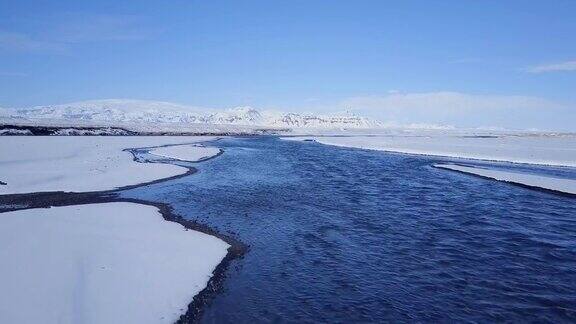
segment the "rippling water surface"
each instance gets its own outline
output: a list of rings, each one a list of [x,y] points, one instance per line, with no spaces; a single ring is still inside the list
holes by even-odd
[[[320,144],[294,142],[264,137],[253,139],[225,139],[214,143],[226,151],[221,157],[197,164],[199,172],[191,176],[126,192],[126,196],[170,202],[179,214],[237,238],[252,246],[244,258],[233,262],[228,271],[224,289],[205,310],[202,321],[208,323],[291,322],[326,322],[473,321],[488,322],[508,320],[517,322],[534,321],[565,322],[576,321],[576,200],[430,167],[438,159],[324,146]],[[573,171],[559,170],[572,176]]]

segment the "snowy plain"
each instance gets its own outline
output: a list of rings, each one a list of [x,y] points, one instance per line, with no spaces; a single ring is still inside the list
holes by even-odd
[[[194,295],[204,287],[212,271],[225,255],[227,244],[211,236],[205,236],[224,245],[216,248],[212,241],[198,240],[195,248],[177,248],[188,240],[163,225],[180,226],[179,230],[193,236],[205,234],[185,230],[178,224],[164,221],[153,207],[122,203],[112,203],[17,211],[0,215],[0,255],[3,265],[0,284],[8,293],[0,294],[0,311],[0,322],[47,322],[82,323],[172,322],[181,314]],[[219,153],[219,149],[194,145],[214,137],[21,137],[0,137],[0,181],[8,183],[0,186],[0,194],[52,191],[87,191],[106,190],[186,173],[186,169],[175,165],[139,163],[133,161],[132,154],[122,149],[192,143],[188,145],[151,148],[151,154],[193,162]],[[312,139],[324,144],[407,153],[576,167],[576,142],[574,136],[507,136],[485,137],[453,136],[443,134],[410,136],[364,136],[332,137],[326,136],[292,137],[287,139]],[[479,174],[503,181],[518,180],[518,175]],[[188,278],[190,269],[197,269],[199,279]],[[555,187],[549,180],[538,180],[541,185]],[[152,214],[157,217],[155,221],[141,225]],[[534,178],[521,177],[525,184],[534,183]],[[21,318],[22,314],[39,317]],[[48,298],[50,302],[45,308],[43,303]],[[39,309],[29,310],[31,304]]]
[[[323,144],[337,146],[412,154],[495,161],[500,161],[543,165],[576,167],[576,135],[571,134],[554,136],[550,135],[528,134],[504,134],[490,135],[490,133],[479,136],[463,134],[451,134],[447,132],[439,132],[423,131],[417,132],[412,135],[332,136],[315,136],[281,137],[287,140],[313,140]]]
[[[435,164],[434,167],[444,169],[456,171],[484,177],[501,181],[524,185],[532,187],[536,187],[559,192],[572,194],[576,195],[576,180],[552,177],[522,173],[497,170],[449,164]]]
[[[0,140],[0,180],[7,185],[0,185],[0,194],[8,194],[55,191],[81,192],[107,190],[129,185],[134,185],[186,173],[188,169],[170,164],[138,163],[134,161],[131,153],[123,150],[129,148],[151,147],[164,145],[196,143],[214,139],[214,137],[200,136],[189,137],[185,136],[174,137],[164,136],[124,136],[120,137],[74,136],[2,136]],[[211,149],[195,146],[184,146],[178,150],[187,151],[187,160],[194,161],[194,157],[199,156],[203,157],[217,149]]]
[[[0,259],[2,263],[0,270],[0,323],[172,323],[185,312],[194,295],[204,289],[214,269],[226,255],[229,245],[218,238],[195,231],[187,230],[178,223],[165,221],[155,207],[129,203],[106,203],[41,209],[22,210],[0,214]]]
[[[150,153],[154,155],[178,160],[185,161],[193,161],[191,162],[206,160],[204,159],[210,158],[219,154],[221,150],[215,147],[207,147],[199,145],[179,145],[175,146],[160,147],[155,149],[150,150]]]

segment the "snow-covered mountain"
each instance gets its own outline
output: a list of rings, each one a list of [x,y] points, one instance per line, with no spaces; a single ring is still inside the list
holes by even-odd
[[[88,121],[112,123],[117,122],[162,123],[194,123],[201,122],[202,114],[192,107],[165,102],[109,99],[111,100],[100,100],[86,101],[67,104],[57,105],[38,106],[30,108],[14,109],[11,111],[13,116],[30,119],[44,119],[70,121]]]
[[[241,107],[225,110],[204,109],[165,102],[117,99],[109,99],[107,100],[97,100],[58,105],[39,106],[30,108],[12,109],[0,114],[0,118],[16,118],[40,121],[44,120],[72,122],[88,122],[111,126],[130,123],[147,124],[168,124],[173,123],[186,124],[239,125],[284,128],[372,128],[379,127],[381,123],[349,113],[333,115],[322,115],[260,111],[250,107]]]

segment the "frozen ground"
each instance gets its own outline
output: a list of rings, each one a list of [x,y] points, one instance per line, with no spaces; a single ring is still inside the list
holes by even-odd
[[[161,147],[152,150],[149,152],[155,155],[169,158],[184,161],[199,161],[215,156],[220,153],[220,149],[213,147],[207,147],[199,145],[180,145],[176,146]]]
[[[187,308],[193,297],[205,287],[215,268],[227,254],[228,244],[218,238],[198,232],[187,230],[180,224],[165,221],[155,207],[129,203],[108,203],[16,211],[0,214],[0,288],[0,323],[173,323]]]
[[[417,131],[409,135],[398,134],[369,136],[365,135],[357,136],[319,136],[285,137],[283,139],[296,140],[314,140],[320,143],[331,145],[402,153],[441,156],[461,158],[547,165],[576,167],[576,135],[572,134],[564,135],[534,134],[496,134],[484,133],[480,135],[452,132],[444,132],[423,131],[419,135]]]
[[[576,194],[576,180],[550,177],[530,174],[511,172],[481,168],[447,164],[436,164],[435,167],[444,169],[453,170],[489,178],[501,181],[541,188],[565,193]]]
[[[143,136],[105,137],[88,136],[82,137],[52,136],[48,137],[28,136],[0,137],[0,181],[7,185],[0,185],[0,194],[7,194],[54,191],[81,192],[106,190],[124,186],[137,184],[186,173],[187,169],[178,166],[166,164],[138,163],[134,161],[131,153],[122,149],[156,146],[172,144],[195,143],[215,139],[211,137],[199,136],[195,137]],[[194,155],[193,151],[198,150],[200,156],[206,154],[206,148],[188,146],[189,157]]]

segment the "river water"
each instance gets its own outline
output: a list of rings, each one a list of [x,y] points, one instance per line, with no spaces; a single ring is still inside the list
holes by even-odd
[[[576,322],[576,200],[430,167],[443,159],[326,146],[316,143],[285,141],[272,137],[225,139],[212,143],[224,149],[224,155],[195,165],[200,172],[187,177],[126,191],[123,196],[170,203],[179,214],[251,245],[244,258],[233,261],[227,272],[223,290],[206,308],[200,321],[207,323],[296,322],[300,323],[403,322],[407,321],[462,322],[527,321]]]

